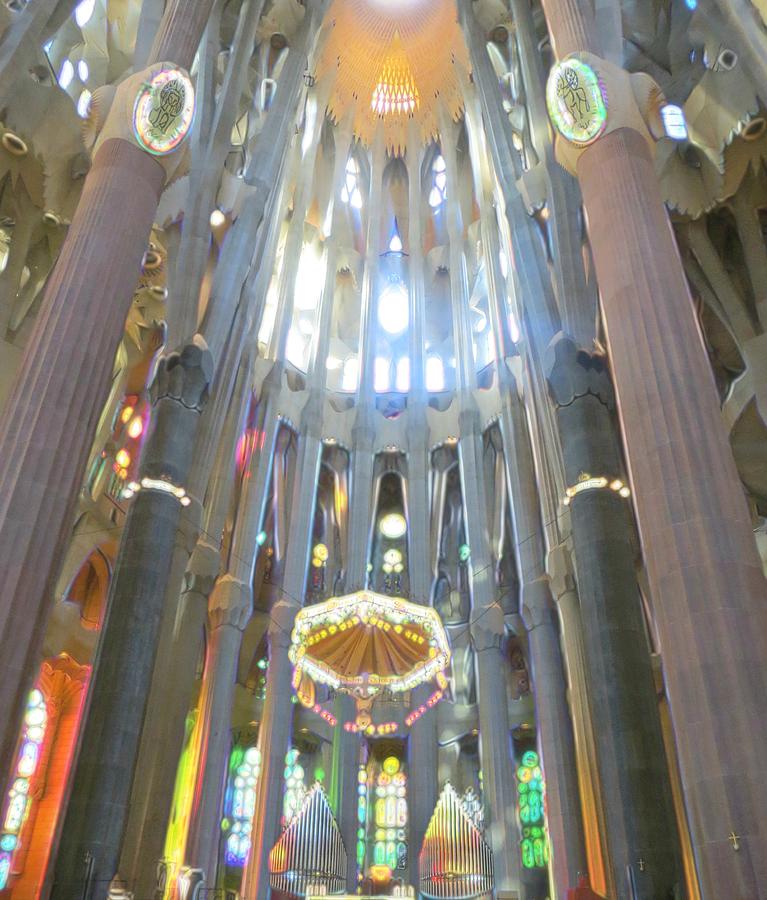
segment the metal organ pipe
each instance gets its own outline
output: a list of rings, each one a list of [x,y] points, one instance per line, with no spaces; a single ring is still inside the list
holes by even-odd
[[[452,786],[447,782],[442,792],[427,829],[419,858],[419,890],[424,896],[437,899],[464,900],[492,893],[494,886],[492,852],[473,819],[466,810],[461,799]]]
[[[347,860],[347,855],[339,829],[322,788],[316,783],[307,796],[301,809],[289,823],[269,854],[270,885],[273,889],[299,897],[305,896],[309,887],[313,892],[318,887],[322,887],[329,893],[340,893],[345,889]]]

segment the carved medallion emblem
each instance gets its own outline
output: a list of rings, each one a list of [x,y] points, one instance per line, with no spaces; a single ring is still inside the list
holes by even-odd
[[[546,96],[549,115],[556,129],[566,140],[579,145],[589,144],[601,134],[605,127],[607,116],[607,98],[604,86],[592,68],[578,59],[572,58],[558,62],[553,68],[547,82]]]
[[[173,151],[184,139],[190,130],[194,116],[195,106],[194,87],[186,74],[176,69],[164,69],[154,75],[142,88],[135,102],[133,122],[136,139],[142,148],[155,155],[164,155]]]

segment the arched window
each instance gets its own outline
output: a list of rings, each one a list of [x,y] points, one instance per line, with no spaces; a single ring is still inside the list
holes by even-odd
[[[522,835],[521,846],[523,867],[528,868],[545,868],[548,864],[549,855],[544,816],[544,783],[538,755],[534,750],[523,753],[521,764],[517,770],[518,809]]]
[[[33,801],[30,786],[40,763],[48,718],[47,708],[44,696],[40,690],[35,689],[30,692],[24,718],[24,729],[13,780],[9,792],[0,834],[0,891],[5,888],[11,875],[14,855],[21,846],[21,833]]]
[[[241,748],[236,748],[231,757],[230,768],[233,772],[230,808],[231,830],[226,843],[226,863],[235,866],[243,866],[247,860],[251,844],[251,829],[255,808],[257,784],[260,770],[260,750],[256,747],[250,747],[243,753]]]
[[[407,827],[408,823],[407,790],[407,777],[402,769],[400,760],[393,755],[385,759],[376,779],[374,811],[374,822],[375,826],[373,859],[374,865],[386,865],[392,870],[407,868]]]
[[[345,171],[345,178],[341,193],[341,198],[343,202],[349,204],[355,209],[361,209],[363,204],[362,195],[359,188],[359,166],[354,158],[350,158],[347,163]]]
[[[445,380],[444,365],[441,358],[433,355],[427,358],[425,369],[425,377],[426,389],[429,391],[441,391],[445,389]]]
[[[439,208],[447,198],[446,162],[440,153],[437,157],[432,165],[432,174],[433,178],[432,187],[429,197],[429,204],[434,209]]]

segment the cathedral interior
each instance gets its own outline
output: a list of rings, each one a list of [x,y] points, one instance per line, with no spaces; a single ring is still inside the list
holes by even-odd
[[[766,900],[767,883],[767,4],[764,0],[2,0],[0,25],[0,899],[23,900],[314,900],[332,895],[440,900]]]

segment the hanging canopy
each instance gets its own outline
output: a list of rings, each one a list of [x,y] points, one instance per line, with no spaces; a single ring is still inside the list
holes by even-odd
[[[297,614],[293,631],[290,657],[300,678],[323,683],[343,691],[373,695],[381,686],[393,691],[406,691],[434,678],[449,665],[450,652],[446,634],[439,616],[434,609],[393,597],[362,591],[335,599],[306,608]]]

